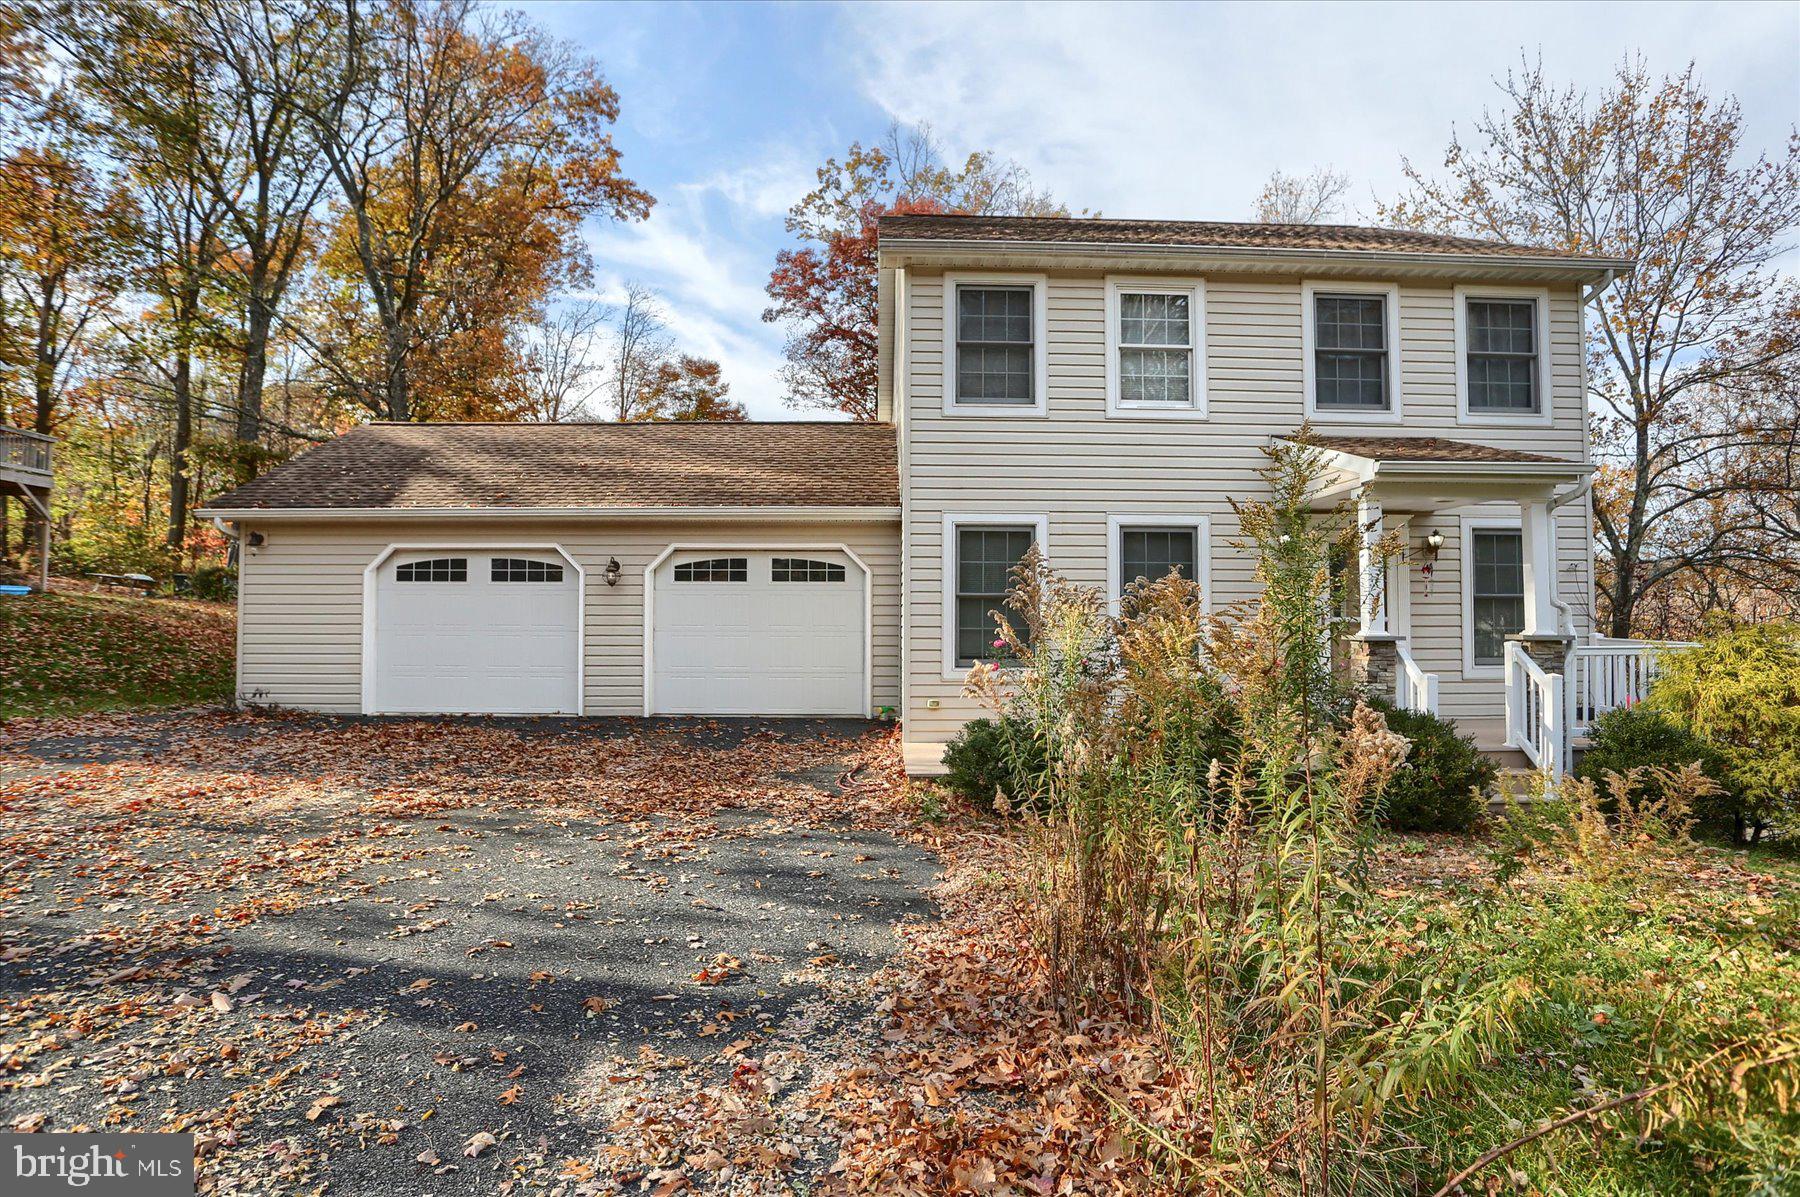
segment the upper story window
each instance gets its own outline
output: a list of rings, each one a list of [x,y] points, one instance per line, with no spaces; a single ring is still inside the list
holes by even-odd
[[[1548,293],[1541,289],[1491,291],[1475,288],[1459,288],[1456,301],[1457,377],[1461,401],[1459,415],[1464,422],[1546,422],[1548,418],[1546,353]]]
[[[1324,421],[1355,420],[1391,421],[1398,419],[1398,288],[1324,283],[1303,284],[1303,368],[1307,415]]]
[[[1110,279],[1107,294],[1107,396],[1110,415],[1195,418],[1204,416],[1204,290],[1199,282],[1172,284],[1166,281],[1143,279]]]
[[[962,287],[957,289],[957,353],[956,402],[1033,405],[1033,367],[1032,290],[1024,287]]]
[[[945,330],[945,412],[976,411],[994,415],[1040,415],[1045,409],[1046,370],[1045,315],[1045,281],[1033,276],[946,276],[945,292],[948,309]]]

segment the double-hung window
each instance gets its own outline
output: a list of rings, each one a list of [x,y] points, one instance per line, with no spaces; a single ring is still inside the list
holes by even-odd
[[[1116,602],[1134,583],[1160,581],[1173,572],[1200,585],[1202,600],[1209,580],[1207,566],[1208,545],[1207,522],[1205,516],[1128,514],[1108,517],[1108,596]]]
[[[1031,276],[945,277],[946,316],[945,335],[946,386],[945,407],[947,412],[978,410],[993,414],[1029,415],[1044,412],[1046,378],[1044,312],[1044,282]]]
[[[1475,290],[1459,291],[1457,296],[1458,370],[1464,420],[1534,421],[1546,414],[1546,388],[1545,353],[1547,292],[1493,294]]]
[[[1469,532],[1467,549],[1470,573],[1471,664],[1485,668],[1503,664],[1506,638],[1524,629],[1524,574],[1521,533],[1517,530],[1472,528]]]
[[[1326,421],[1340,420],[1391,421],[1399,417],[1398,291],[1396,287],[1308,282],[1302,285],[1303,373],[1306,412],[1310,417]]]
[[[1033,545],[1041,540],[1041,521],[1020,518],[952,517],[946,521],[948,586],[951,590],[948,602],[946,671],[964,670],[978,661],[1005,660],[1005,653],[995,645],[998,640],[996,614],[1003,615],[1019,639],[1030,636],[1023,614],[1012,606],[1009,598],[1016,578],[1015,571]]]
[[[1108,401],[1113,414],[1198,417],[1204,414],[1203,290],[1199,282],[1177,285],[1143,280],[1109,280],[1107,305]]]

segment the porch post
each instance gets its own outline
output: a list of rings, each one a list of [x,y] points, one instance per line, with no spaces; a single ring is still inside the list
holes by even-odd
[[[1556,547],[1548,492],[1520,500],[1524,603],[1524,627],[1521,633],[1508,639],[1519,641],[1524,650],[1545,672],[1560,675],[1566,673],[1568,653],[1574,642],[1560,627],[1556,609],[1552,603],[1555,571]]]
[[[1358,539],[1358,631],[1352,639],[1351,672],[1354,684],[1369,695],[1396,702],[1399,666],[1397,640],[1392,630],[1391,603],[1387,588],[1387,567],[1380,554],[1380,543],[1383,533],[1383,513],[1379,501],[1364,488],[1357,500]]]
[[[1387,592],[1387,568],[1379,553],[1379,542],[1383,533],[1383,512],[1379,502],[1365,490],[1357,500],[1359,587],[1359,633],[1362,637],[1391,635],[1390,601]]]
[[[1556,610],[1551,601],[1554,583],[1556,547],[1548,496],[1521,500],[1521,542],[1524,577],[1524,635],[1528,637],[1561,636]]]

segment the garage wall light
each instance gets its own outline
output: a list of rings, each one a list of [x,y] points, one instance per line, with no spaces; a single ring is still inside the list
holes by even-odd
[[[616,586],[620,579],[622,566],[615,557],[610,558],[603,572],[603,579],[608,587]]]

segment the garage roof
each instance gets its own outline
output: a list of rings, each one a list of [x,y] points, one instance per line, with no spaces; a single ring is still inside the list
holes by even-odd
[[[302,454],[207,505],[207,512],[516,509],[723,507],[893,507],[899,503],[895,429],[886,423],[793,422],[499,423],[369,423]]]

